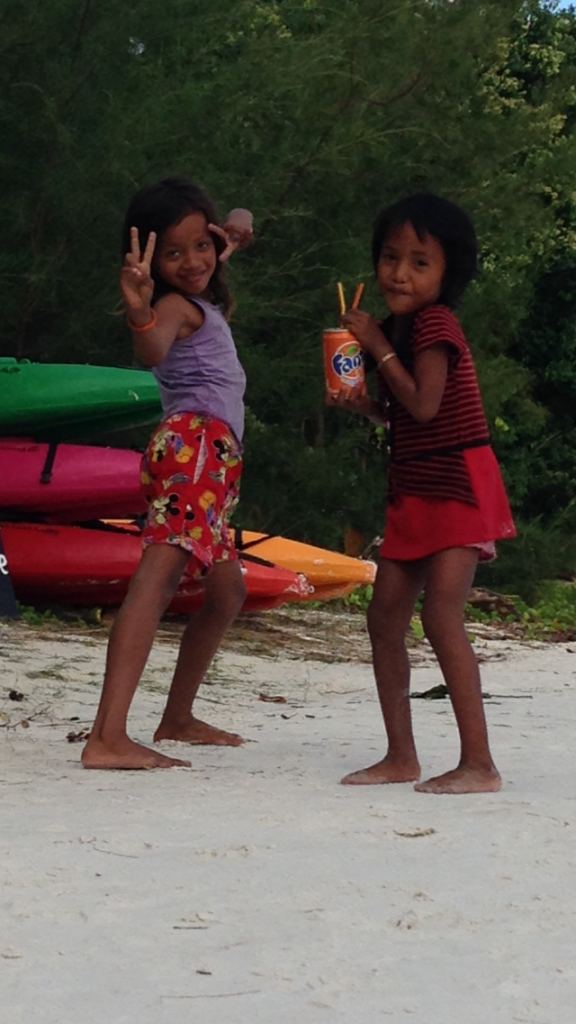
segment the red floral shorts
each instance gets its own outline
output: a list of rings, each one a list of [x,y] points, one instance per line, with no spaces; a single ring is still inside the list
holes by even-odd
[[[214,563],[238,558],[229,521],[239,499],[239,484],[242,471],[242,455],[240,446],[230,428],[222,422],[192,413],[171,416],[162,423],[152,437],[141,463],[141,482],[148,508],[142,539],[143,546],[165,543],[181,547],[192,555],[187,575],[197,579],[203,577]]]

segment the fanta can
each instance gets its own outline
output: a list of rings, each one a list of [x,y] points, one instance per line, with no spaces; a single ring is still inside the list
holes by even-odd
[[[359,389],[357,394],[366,394],[366,387],[363,351],[356,338],[346,328],[335,328],[324,331],[323,338],[323,346],[326,389],[328,396],[334,396],[345,388]]]

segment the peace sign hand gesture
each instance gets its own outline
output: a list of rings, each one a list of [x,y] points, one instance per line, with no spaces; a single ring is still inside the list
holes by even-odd
[[[129,320],[137,326],[143,326],[151,320],[151,301],[154,289],[154,284],[150,272],[151,263],[156,241],[156,235],[153,231],[149,234],[144,253],[141,254],[137,227],[131,227],[130,232],[131,250],[125,257],[124,265],[120,275],[120,284]]]

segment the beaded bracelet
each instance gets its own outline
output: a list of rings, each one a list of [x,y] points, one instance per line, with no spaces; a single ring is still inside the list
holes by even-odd
[[[378,370],[389,360],[393,358],[397,357],[397,353],[394,351],[390,351],[383,355],[380,359],[377,364],[377,368]]]
[[[153,308],[151,311],[152,316],[150,321],[146,324],[142,326],[136,325],[127,316],[127,321],[128,325],[133,332],[138,333],[143,333],[151,329],[156,326],[157,322],[157,317],[156,313]]]

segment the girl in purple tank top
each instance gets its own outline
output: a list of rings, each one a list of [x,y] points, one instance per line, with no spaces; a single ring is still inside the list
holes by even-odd
[[[223,227],[218,226],[215,209],[203,191],[187,179],[167,178],[136,193],[129,207],[124,228],[125,263],[121,273],[121,287],[136,351],[143,363],[151,367],[159,386],[164,416],[143,457],[142,482],[148,505],[141,561],[111,631],[103,691],[95,722],[81,759],[86,768],[163,768],[189,764],[133,742],[127,735],[127,715],[161,618],[183,578],[204,579],[205,601],[184,632],[166,707],[153,740],[171,739],[194,744],[241,745],[242,738],[197,720],[192,710],[197,691],[225,631],[244,604],[245,588],[228,521],[237,502],[242,463],[245,378],[227,321],[232,302],[225,282],[224,263],[233,250],[244,248],[252,238],[252,216],[247,210],[233,210]]]

